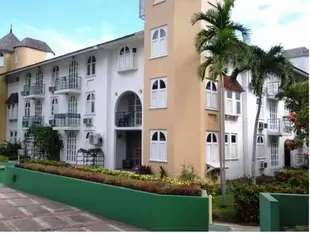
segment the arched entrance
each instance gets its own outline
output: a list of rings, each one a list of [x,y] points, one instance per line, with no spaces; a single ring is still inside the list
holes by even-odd
[[[142,104],[140,99],[138,95],[131,91],[127,91],[120,95],[116,103],[115,108],[115,129],[116,133],[115,148],[115,164],[116,169],[129,170],[138,168],[141,164],[142,154]]]
[[[121,95],[116,103],[115,112],[115,126],[118,127],[138,127],[142,125],[142,104],[137,94],[131,91],[126,91],[128,92],[125,92]]]

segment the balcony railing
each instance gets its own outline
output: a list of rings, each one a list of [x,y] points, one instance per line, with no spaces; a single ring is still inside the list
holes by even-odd
[[[23,116],[22,122],[22,126],[23,128],[27,128],[33,126],[43,126],[44,124],[44,117],[42,116]]]
[[[54,127],[80,127],[81,117],[81,115],[77,113],[62,113],[58,114],[54,114],[53,128]]]
[[[115,115],[115,123],[116,127],[134,127],[141,126],[142,124],[142,111],[128,111],[126,112],[116,112]]]
[[[272,133],[280,133],[281,131],[281,122],[279,118],[276,118],[272,119],[268,119],[267,121],[268,127],[268,131]]]
[[[283,127],[283,133],[289,134],[290,132],[291,134],[292,129],[290,120],[286,117],[282,119]]]
[[[71,76],[64,76],[66,77],[62,77],[56,78],[55,87],[55,92],[60,91],[67,90],[76,89],[80,90],[81,88],[81,77]]]
[[[139,0],[139,17],[144,20],[145,14],[145,0]]]
[[[45,91],[45,84],[36,84],[32,86],[25,85],[23,90],[22,92],[22,96],[27,97],[27,96],[31,96],[44,95]]]
[[[266,92],[267,90],[267,96],[271,97],[275,97],[275,95],[277,95],[279,91],[280,83],[281,82],[275,81],[269,81],[271,82],[267,82],[267,87]]]

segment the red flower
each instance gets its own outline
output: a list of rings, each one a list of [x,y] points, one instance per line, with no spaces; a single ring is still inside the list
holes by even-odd
[[[253,216],[250,216],[251,219],[253,219]]]
[[[302,128],[301,127],[301,125],[298,121],[298,123],[295,123],[295,127],[298,129]]]
[[[294,112],[290,112],[289,116],[288,116],[290,121],[294,122],[296,114]]]
[[[304,155],[304,156],[307,160],[309,157],[309,153],[307,151]]]

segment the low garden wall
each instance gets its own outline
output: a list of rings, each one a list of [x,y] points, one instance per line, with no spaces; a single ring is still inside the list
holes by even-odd
[[[52,166],[46,166],[34,164],[23,165],[19,164],[20,167],[7,167],[5,177],[4,183],[9,187],[56,201],[60,202],[103,216],[107,218],[123,222],[146,230],[157,231],[208,231],[209,224],[208,201],[208,197],[202,197],[198,189],[189,185],[172,185],[167,189],[158,183],[159,188],[150,186],[150,182],[146,182],[139,180],[133,183],[127,179],[119,181],[117,177],[110,177],[100,173],[80,171],[78,169]],[[170,193],[166,190],[174,190],[175,194]],[[132,184],[132,188],[117,187],[122,186],[130,187]],[[175,195],[178,192],[184,195]],[[82,179],[71,178],[77,177]]]
[[[260,193],[259,200],[260,224],[260,231],[281,231],[285,227],[289,227],[293,228],[297,226],[309,226],[309,195],[295,194],[271,193]]]

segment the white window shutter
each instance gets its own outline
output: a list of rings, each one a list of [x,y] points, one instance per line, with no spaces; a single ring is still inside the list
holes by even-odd
[[[119,58],[119,69],[124,69],[124,63],[125,63],[124,59],[124,55],[120,55]]]
[[[161,56],[166,54],[167,47],[166,46],[166,38],[161,38],[159,41],[159,51],[160,51],[159,55],[161,55]]]
[[[217,93],[212,93],[212,99],[211,97],[212,104],[212,108],[217,109],[218,108],[218,104]]]
[[[233,103],[232,99],[227,99],[226,104],[227,102],[226,107],[226,113],[229,114],[233,114]]]
[[[151,147],[150,155],[150,159],[153,160],[158,160],[159,154],[159,146],[157,142],[151,142],[151,144],[150,149]]]
[[[167,146],[166,142],[160,142],[159,145],[159,160],[164,161],[168,160],[167,159]]]
[[[213,143],[212,148],[212,159],[214,163],[218,163],[219,161],[218,146],[218,144],[217,143]]]
[[[212,96],[210,91],[206,91],[206,103],[207,107],[206,105],[207,108],[212,108],[212,100],[211,96]]]
[[[130,61],[131,53],[126,53],[125,56],[125,68],[130,68]]]
[[[207,142],[206,149],[206,155],[207,163],[211,163],[212,161],[212,145],[208,143]]]
[[[237,151],[237,144],[231,144],[231,158],[234,159],[238,158]]]
[[[166,89],[161,89],[160,91],[159,89],[158,96],[158,106],[156,107],[165,107],[166,105]]]
[[[230,158],[229,153],[229,144],[227,143],[225,143],[225,159],[229,159]]]
[[[151,107],[157,107],[158,103],[157,105],[158,99],[158,91],[153,91],[155,90],[151,91]]]
[[[152,40],[151,53],[151,57],[157,57],[158,55],[158,40]]]

